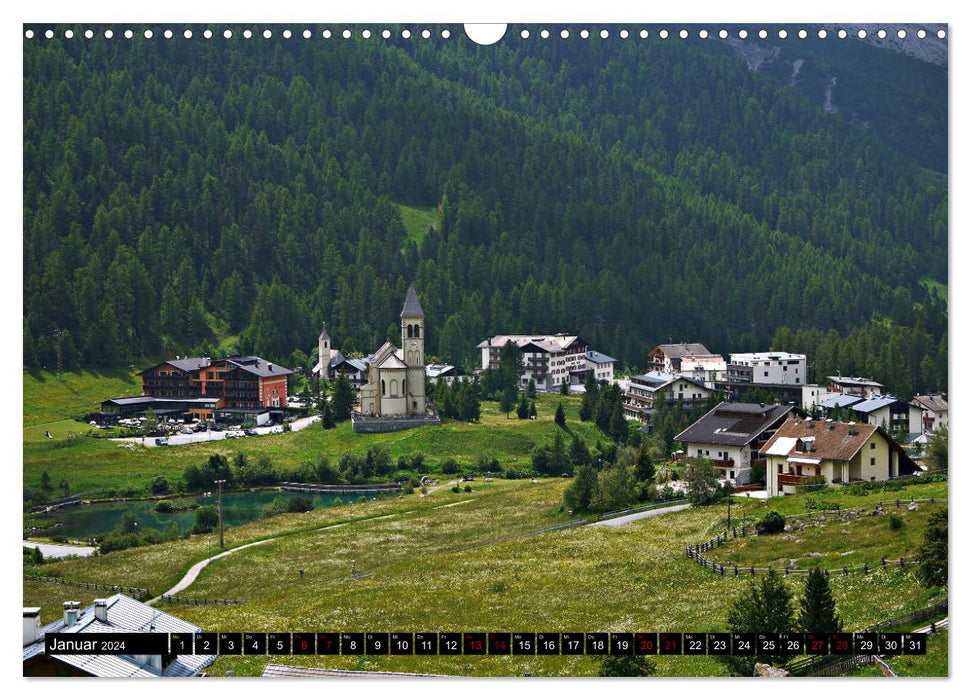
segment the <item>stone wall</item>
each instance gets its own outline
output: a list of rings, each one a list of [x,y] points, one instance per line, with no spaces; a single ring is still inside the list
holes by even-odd
[[[440,425],[441,421],[437,416],[415,417],[387,417],[381,418],[352,416],[352,428],[355,433],[380,433],[400,431],[423,426]]]

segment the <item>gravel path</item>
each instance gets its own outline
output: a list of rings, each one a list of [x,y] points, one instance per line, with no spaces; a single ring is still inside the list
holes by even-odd
[[[666,513],[675,512],[690,508],[692,504],[680,504],[671,506],[650,510],[587,524],[587,527],[597,526],[618,527],[634,521]]]

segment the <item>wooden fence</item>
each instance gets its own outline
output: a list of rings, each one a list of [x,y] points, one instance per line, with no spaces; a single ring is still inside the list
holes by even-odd
[[[247,601],[238,599],[214,598],[210,599],[206,597],[202,598],[192,598],[180,596],[163,594],[159,598],[166,602],[198,606],[201,605],[238,605],[243,604]]]
[[[24,574],[25,578],[31,580],[59,585],[71,586],[76,588],[97,591],[102,591],[114,593],[123,593],[133,598],[140,600],[149,597],[149,591],[142,588],[73,581],[57,577],[46,576],[31,574]]]
[[[719,575],[755,575],[760,572],[768,572],[773,567],[742,567],[732,564],[726,565],[707,558],[704,553],[715,549],[732,540],[757,534],[757,529],[744,522],[741,527],[734,527],[730,531],[726,530],[703,542],[686,545],[685,555],[703,567]],[[946,502],[939,499],[897,499],[885,502],[881,501],[875,506],[852,509],[818,510],[786,517],[789,522],[799,522],[809,516],[821,517],[829,513],[841,518],[853,518],[866,516],[883,509],[884,505],[897,507],[906,506],[912,503],[925,503],[932,504]],[[861,566],[824,569],[824,573],[828,577],[833,573],[839,575],[847,575],[857,572],[861,572],[866,575],[875,570],[896,567],[904,568],[913,566],[919,563],[918,559],[907,560],[903,557],[892,559],[883,557],[878,564],[865,563]],[[783,570],[784,575],[808,575],[811,569],[797,569],[786,566]]]

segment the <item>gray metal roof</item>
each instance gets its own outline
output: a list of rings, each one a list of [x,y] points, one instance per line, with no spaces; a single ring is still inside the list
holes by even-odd
[[[404,306],[401,313],[401,318],[424,318],[424,314],[417,295],[414,285],[411,285],[408,290]]]
[[[326,324],[322,325],[322,329],[319,338],[321,340],[329,340],[330,338],[326,330]]]
[[[292,370],[275,363],[271,363],[257,356],[232,356],[226,358],[224,361],[259,377],[272,377],[293,374]]]
[[[171,632],[193,633],[202,631],[200,627],[121,594],[117,594],[107,599],[106,623],[96,620],[93,605],[79,611],[77,622],[69,628],[65,626],[62,618],[42,628],[40,641],[23,648],[23,661],[44,653],[45,647],[43,635],[54,632],[83,634],[88,633]],[[139,664],[124,656],[104,655],[50,655],[58,660],[99,677],[156,677],[160,675],[157,670]],[[180,655],[160,674],[166,676],[194,676],[216,660],[216,655]]]
[[[587,359],[595,363],[609,363],[616,362],[616,359],[594,350],[588,350],[586,354]]]
[[[211,359],[203,357],[197,357],[193,358],[185,358],[173,360],[169,360],[160,364],[168,364],[186,372],[190,372],[209,366],[211,363]]]
[[[821,408],[831,409],[831,408],[851,406],[864,400],[862,397],[845,394],[841,394],[841,395],[825,400],[819,404]]]
[[[781,423],[787,414],[793,410],[793,406],[773,404],[763,405],[759,404],[722,402],[677,436],[675,440],[690,443],[736,446],[743,446],[750,443],[766,430]]]
[[[855,404],[851,407],[855,412],[867,414],[891,405],[898,403],[898,399],[892,396],[887,396],[883,397],[875,397]]]

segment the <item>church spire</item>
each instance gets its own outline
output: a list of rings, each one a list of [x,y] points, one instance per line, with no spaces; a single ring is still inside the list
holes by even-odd
[[[408,290],[405,302],[401,314],[401,318],[424,318],[424,314],[419,301],[414,285],[412,284]]]
[[[326,324],[323,324],[321,332],[319,338],[319,340],[328,340],[331,338],[330,337],[326,330]]]

